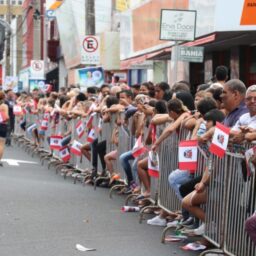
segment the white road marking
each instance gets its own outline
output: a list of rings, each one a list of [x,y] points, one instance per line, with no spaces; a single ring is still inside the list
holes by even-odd
[[[28,161],[13,159],[3,159],[0,161],[5,162],[9,165],[12,166],[18,166],[22,163],[33,164],[39,164],[36,162]]]

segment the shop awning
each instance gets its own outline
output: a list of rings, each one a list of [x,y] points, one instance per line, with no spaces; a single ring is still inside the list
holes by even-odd
[[[133,65],[137,64],[142,63],[147,60],[167,60],[171,58],[171,51],[172,47],[169,47],[153,52],[138,56],[128,59],[121,61],[121,69],[128,69]],[[202,45],[215,41],[216,37],[216,34],[214,34],[201,38],[195,40],[195,41],[182,44],[180,45],[187,46],[195,46]]]

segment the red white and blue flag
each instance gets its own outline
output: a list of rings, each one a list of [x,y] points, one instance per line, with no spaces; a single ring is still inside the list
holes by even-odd
[[[93,123],[94,117],[96,113],[92,113],[89,117],[89,118],[86,124],[86,128],[90,128],[91,127]]]
[[[220,157],[220,158],[224,157],[228,144],[229,136],[230,132],[230,128],[225,126],[222,124],[218,122],[217,122],[214,133],[211,145],[210,144],[209,151],[212,153]]]
[[[70,149],[70,152],[78,156],[81,156],[81,150],[82,144],[79,142],[75,140],[74,140]]]
[[[59,151],[59,154],[60,158],[64,161],[62,162],[67,162],[69,161],[71,157],[68,147],[64,147]]]
[[[47,131],[46,130],[48,129],[49,121],[48,119],[43,119],[41,123],[41,130]]]
[[[85,127],[82,121],[80,119],[76,125],[76,132],[79,138],[81,138],[83,136],[85,129]]]
[[[96,133],[94,128],[92,128],[89,133],[87,138],[87,142],[91,143],[97,138]]]
[[[147,153],[147,149],[144,145],[142,141],[142,137],[140,135],[136,142],[133,148],[132,153],[133,157],[136,158],[145,153],[146,151]]]
[[[52,135],[50,138],[50,148],[53,150],[60,150],[62,147],[62,141],[63,137],[60,135]]]
[[[178,153],[179,159],[179,169],[181,170],[185,170],[196,171],[197,167],[197,163],[198,147],[198,142],[195,140],[187,140],[185,141],[181,141],[179,144],[179,155]]]

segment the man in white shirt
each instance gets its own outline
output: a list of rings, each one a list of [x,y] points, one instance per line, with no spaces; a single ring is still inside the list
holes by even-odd
[[[233,136],[235,142],[240,142],[245,139],[245,134],[254,130],[256,130],[256,85],[252,85],[247,89],[245,97],[245,103],[249,111],[249,113],[247,113],[243,114],[232,128],[231,131],[231,136]]]

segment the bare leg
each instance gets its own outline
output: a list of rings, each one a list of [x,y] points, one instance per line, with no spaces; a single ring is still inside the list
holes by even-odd
[[[107,170],[110,172],[111,176],[114,172],[113,163],[114,159],[115,161],[117,157],[117,151],[115,150],[113,151],[112,151],[104,156],[104,159],[106,164]]]
[[[5,139],[4,138],[0,138],[0,162],[1,160],[3,155],[5,144]]]
[[[193,215],[204,222],[205,222],[205,212],[200,207],[201,204],[205,204],[206,202],[207,194],[206,196],[206,191],[204,191],[201,193],[199,193],[195,191],[193,191],[185,197],[182,201],[182,207],[187,210]]]
[[[82,146],[81,149],[82,154],[90,161],[91,161],[91,155],[89,151],[91,150],[90,145],[88,144],[86,144]]]
[[[144,186],[145,187],[145,191],[143,195],[145,196],[149,196],[150,194],[150,178],[148,174],[148,157],[146,157],[138,162],[138,175],[140,180]]]

